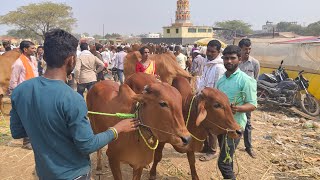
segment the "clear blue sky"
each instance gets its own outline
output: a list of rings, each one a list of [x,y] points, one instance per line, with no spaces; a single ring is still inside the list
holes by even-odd
[[[136,34],[154,32],[162,32],[162,27],[171,24],[171,19],[174,23],[176,4],[176,0],[88,0],[52,0],[52,2],[61,2],[65,3],[73,8],[74,17],[77,19],[77,25],[74,29],[74,32],[82,33],[87,32],[91,35],[98,34],[102,34],[102,26],[105,25],[105,33]],[[320,20],[319,10],[320,4],[320,0],[308,0],[304,1],[292,0],[211,0],[190,0],[191,12],[191,21],[196,25],[207,25],[212,26],[214,22],[235,19],[244,21],[252,25],[254,30],[259,30],[264,23],[268,20],[276,23],[280,21],[296,21],[302,25],[307,25],[310,23]],[[21,6],[33,3],[43,2],[43,0],[14,0],[1,3],[0,10],[0,15],[3,15]],[[4,25],[0,25],[0,34],[5,34],[10,27]]]

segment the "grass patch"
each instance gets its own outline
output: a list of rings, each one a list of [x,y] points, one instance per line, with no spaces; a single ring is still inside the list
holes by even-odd
[[[12,139],[11,135],[10,126],[9,120],[4,120],[6,121],[1,120],[0,123],[0,144],[2,145],[7,143]]]

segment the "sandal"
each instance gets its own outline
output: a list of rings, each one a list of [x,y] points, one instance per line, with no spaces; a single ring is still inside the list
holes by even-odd
[[[209,161],[217,157],[217,155],[215,154],[210,154],[212,153],[208,154],[208,153],[204,155],[199,158],[200,161],[204,162],[205,161]]]

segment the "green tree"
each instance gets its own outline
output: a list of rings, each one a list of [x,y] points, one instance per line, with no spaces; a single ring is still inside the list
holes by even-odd
[[[297,34],[301,35],[305,34],[305,28],[300,25],[299,25],[295,23],[290,22],[286,22],[282,21],[283,22],[279,22],[276,26],[277,30],[280,32],[293,32]]]
[[[103,37],[104,36],[95,34],[94,36],[93,34],[93,38],[97,39],[95,40],[103,39]]]
[[[319,21],[317,22],[316,22],[309,24],[306,28],[305,34],[307,35],[316,36],[320,36],[320,21]]]
[[[72,26],[76,24],[76,19],[72,17],[72,9],[71,7],[61,3],[44,2],[42,3],[32,3],[26,6],[20,6],[16,11],[11,11],[7,14],[0,17],[0,24],[12,25],[18,28],[18,29],[22,29],[30,31],[43,39],[46,32],[52,29],[56,28],[60,28],[71,32]]]
[[[22,39],[31,38],[35,39],[33,38],[37,38],[37,35],[34,33],[30,31],[25,29],[20,29],[18,30],[14,29],[10,29],[12,30],[8,30],[7,33],[8,36],[16,37]]]
[[[82,36],[89,37],[90,37],[90,34],[86,32],[82,34],[84,35]]]
[[[223,32],[218,32],[219,35],[224,37],[224,38],[228,39],[233,38],[230,36],[234,36],[236,34],[242,34],[244,35],[252,33],[251,25],[248,23],[244,22],[240,20],[232,20],[228,21],[225,21],[217,22],[216,21],[215,26],[226,30],[222,31]]]
[[[114,38],[122,37],[121,36],[121,35],[117,33],[113,33],[111,34],[107,34],[105,35],[105,39]]]

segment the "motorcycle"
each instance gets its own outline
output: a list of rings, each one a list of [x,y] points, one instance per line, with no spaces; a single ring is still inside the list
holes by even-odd
[[[319,115],[320,109],[317,99],[309,93],[307,89],[309,86],[309,81],[302,76],[303,70],[299,72],[297,77],[293,80],[285,77],[284,73],[277,74],[278,78],[282,77],[284,79],[277,79],[278,82],[274,83],[263,80],[258,80],[257,85],[258,83],[257,95],[259,103],[270,103],[279,105],[284,106],[295,106],[302,109],[302,111],[308,114],[308,115],[315,116]],[[283,71],[277,69],[281,72],[285,72],[283,68]],[[280,67],[283,64],[281,63]]]
[[[270,75],[269,73],[265,73],[261,74],[258,78],[258,80],[262,80],[272,83],[279,83],[281,81],[285,80],[289,78],[288,74],[286,72],[284,67],[282,67],[282,65],[284,61],[282,60],[280,64],[280,65],[277,70],[273,71]]]

